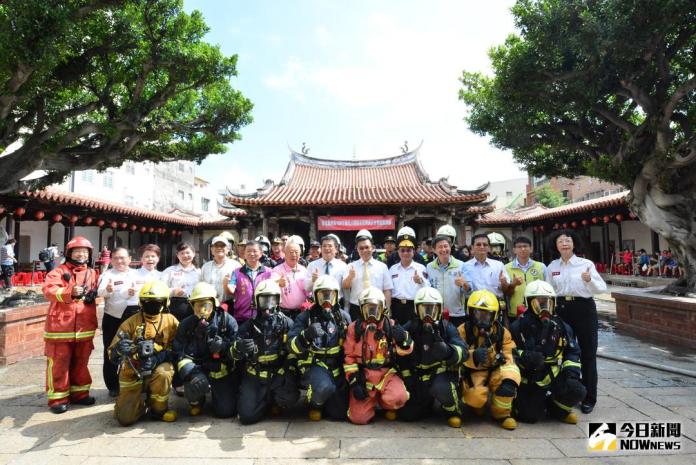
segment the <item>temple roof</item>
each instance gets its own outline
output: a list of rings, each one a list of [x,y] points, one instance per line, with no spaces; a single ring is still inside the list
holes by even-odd
[[[478,222],[481,225],[520,224],[577,214],[599,209],[612,207],[627,204],[627,200],[628,190],[603,197],[592,199],[551,208],[547,208],[540,205],[535,205],[512,212],[508,211],[489,213],[483,216]]]
[[[226,199],[229,204],[237,206],[312,206],[323,205],[336,206],[409,205],[460,204],[477,203],[485,200],[488,195],[485,191],[487,184],[470,191],[460,190],[449,184],[444,177],[436,182],[432,182],[422,167],[418,155],[420,146],[414,150],[394,157],[370,160],[332,160],[316,158],[291,150],[289,163],[281,182],[276,185],[270,180],[254,194],[227,194]]]

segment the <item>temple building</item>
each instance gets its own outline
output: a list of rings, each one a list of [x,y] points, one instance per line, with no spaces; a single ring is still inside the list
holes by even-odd
[[[240,221],[238,228],[242,237],[252,238],[261,233],[272,237],[285,233],[297,234],[313,240],[329,233],[337,234],[344,243],[352,244],[355,233],[362,228],[370,230],[376,243],[380,244],[386,235],[394,235],[404,224],[412,227],[419,238],[433,236],[440,225],[450,223],[458,229],[459,242],[464,243],[466,228],[471,226],[478,215],[493,211],[494,207],[487,204],[486,184],[474,190],[461,190],[447,182],[446,177],[433,182],[420,164],[419,148],[393,157],[370,160],[332,160],[309,157],[306,153],[290,152],[290,160],[284,175],[278,184],[269,180],[253,194],[238,194],[230,192],[226,197],[226,205],[220,206],[219,213]],[[234,212],[242,209],[247,214],[237,219]]]

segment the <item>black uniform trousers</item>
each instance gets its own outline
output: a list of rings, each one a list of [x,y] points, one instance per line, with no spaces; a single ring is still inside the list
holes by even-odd
[[[586,394],[585,388],[576,380],[568,381],[563,375],[559,375],[548,386],[540,387],[534,382],[525,380],[520,385],[513,403],[513,414],[516,419],[524,422],[535,423],[545,417],[546,411],[555,418],[561,420],[571,412],[558,405],[558,403],[570,408],[582,402]],[[546,395],[550,391],[551,395]]]
[[[415,314],[414,301],[410,300],[396,298],[392,298],[391,305],[391,317],[395,319],[402,326],[414,318]]]
[[[437,374],[427,381],[419,379],[418,370],[412,370],[412,375],[404,378],[404,382],[409,393],[409,398],[407,402],[398,412],[399,418],[408,421],[413,421],[418,420],[428,415],[431,411],[433,405],[433,401],[437,400],[443,412],[450,416],[455,415],[460,415],[462,410],[462,404],[458,393],[457,374],[452,372],[448,372]]]
[[[557,313],[564,321],[570,325],[577,339],[581,352],[581,361],[582,383],[587,391],[584,402],[594,405],[597,399],[597,385],[598,379],[596,357],[598,342],[598,321],[595,301],[591,298],[575,298],[571,301],[559,296],[557,300]]]
[[[271,379],[263,379],[249,373],[244,373],[240,388],[238,409],[240,424],[252,424],[261,420],[270,406],[274,404],[283,409],[289,408],[295,405],[299,398],[299,387],[293,373],[275,374],[271,375]]]
[[[119,392],[119,386],[118,367],[112,363],[109,356],[108,349],[117,332],[122,320],[106,313],[103,314],[101,329],[103,344],[103,376],[105,384],[108,390],[112,392]]]
[[[302,376],[301,384],[307,387],[307,398],[312,408],[322,409],[324,413],[334,420],[346,420],[349,402],[348,397],[348,387],[345,379],[341,376],[334,378],[331,372],[325,368],[317,365],[312,365]]]

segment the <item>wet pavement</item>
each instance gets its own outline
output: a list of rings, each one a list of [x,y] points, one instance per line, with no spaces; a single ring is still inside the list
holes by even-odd
[[[295,464],[368,464],[445,464],[476,460],[476,464],[653,464],[657,454],[661,465],[696,463],[696,378],[676,374],[599,357],[599,399],[595,409],[589,416],[578,413],[579,425],[568,425],[549,420],[534,424],[521,424],[516,431],[504,431],[490,419],[464,415],[462,428],[453,429],[437,418],[415,423],[389,422],[380,417],[371,425],[361,426],[327,421],[311,422],[299,411],[266,420],[256,425],[242,426],[235,420],[213,419],[207,410],[201,417],[188,417],[184,399],[173,397],[172,406],[180,412],[177,423],[145,421],[128,428],[119,427],[112,415],[113,403],[106,393],[101,377],[101,341],[98,335],[90,365],[97,404],[91,407],[76,407],[62,415],[53,415],[47,410],[43,385],[45,362],[42,357],[30,359],[0,370],[0,465],[29,463],[74,464],[125,464],[138,463],[176,465],[192,463]],[[675,422],[681,425],[680,450],[588,452],[588,433],[591,422],[611,422],[620,428],[623,422]],[[599,353],[613,354],[696,372],[696,354],[640,340],[615,332],[610,322],[613,304],[608,298],[597,301],[603,319],[599,337]]]

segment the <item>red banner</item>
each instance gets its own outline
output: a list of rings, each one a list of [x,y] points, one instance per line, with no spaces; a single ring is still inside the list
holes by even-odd
[[[371,216],[318,216],[318,229],[326,231],[348,231],[365,229],[370,230],[394,230],[396,225],[396,215],[386,215],[382,216],[375,215]]]

